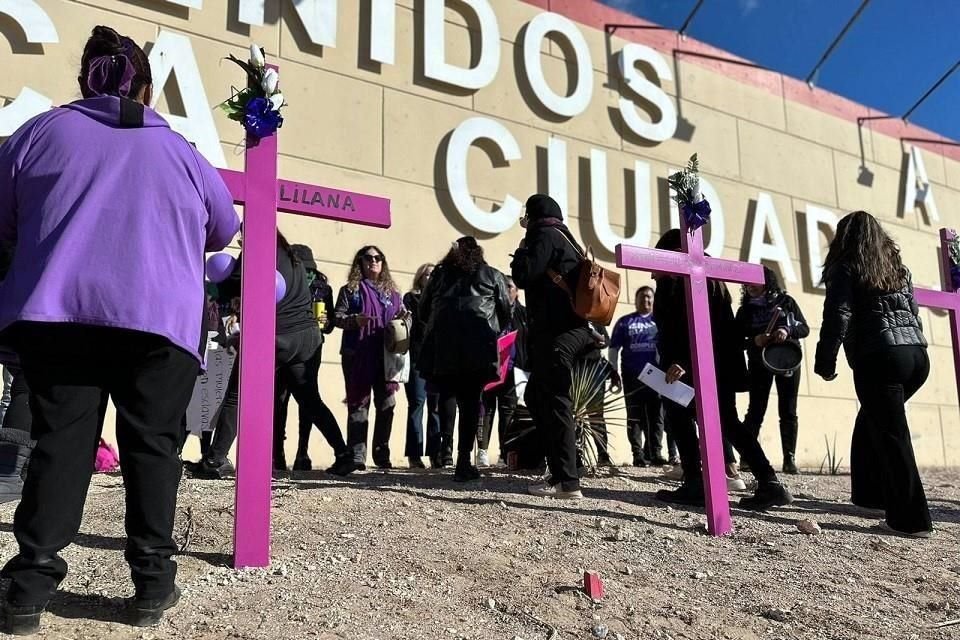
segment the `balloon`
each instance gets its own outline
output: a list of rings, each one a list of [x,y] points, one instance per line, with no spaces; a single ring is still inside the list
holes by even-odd
[[[208,280],[214,283],[220,283],[227,279],[232,273],[236,264],[236,259],[231,255],[224,253],[216,253],[208,258],[206,262],[206,273]]]
[[[279,303],[284,297],[286,293],[286,283],[283,277],[279,271],[275,271],[275,286],[276,302]]]

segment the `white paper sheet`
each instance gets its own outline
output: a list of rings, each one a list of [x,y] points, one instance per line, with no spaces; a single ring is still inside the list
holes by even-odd
[[[668,384],[665,379],[665,372],[648,362],[640,375],[639,380],[655,391],[663,397],[672,401],[684,407],[688,406],[693,399],[695,394],[694,389],[688,385],[679,381]]]

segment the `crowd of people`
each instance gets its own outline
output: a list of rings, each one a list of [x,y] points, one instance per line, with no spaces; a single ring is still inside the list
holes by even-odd
[[[151,108],[152,77],[147,57],[136,43],[106,27],[97,27],[85,46],[78,80],[83,98],[29,120],[0,149],[0,325],[6,410],[0,437],[3,482],[23,492],[12,525],[20,551],[5,565],[7,629],[31,634],[68,568],[59,554],[77,535],[108,399],[113,400],[126,499],[127,558],[136,592],[130,604],[133,624],[153,625],[179,600],[172,534],[188,406],[211,330],[228,349],[242,348],[239,269],[214,287],[204,281],[204,254],[225,248],[241,229],[230,195],[217,171]],[[555,200],[540,194],[528,198],[520,223],[526,232],[510,263],[510,276],[490,266],[476,238],[460,237],[437,264],[423,264],[405,296],[393,277],[385,253],[372,244],[358,250],[337,296],[309,249],[277,234],[277,268],[287,287],[276,309],[277,436],[273,453],[275,467],[286,469],[283,445],[288,397],[295,398],[300,414],[295,469],[311,469],[307,442],[315,425],[336,455],[330,473],[347,476],[371,463],[388,470],[397,392],[403,384],[408,401],[406,456],[411,467],[453,467],[454,481],[474,482],[493,457],[489,449],[496,416],[501,459],[510,457],[510,435],[524,405],[547,471],[529,493],[559,499],[580,499],[582,468],[571,388],[578,365],[608,355],[610,388],[624,387],[632,461],[637,466],[677,463],[678,487],[657,492],[662,501],[703,506],[704,494],[694,408],[660,398],[639,381],[639,373],[651,363],[665,371],[667,381],[694,385],[683,280],[661,272],[635,293],[636,311],[618,320],[610,336],[576,312],[569,295],[584,255]],[[910,278],[897,247],[873,216],[859,210],[841,219],[824,265],[826,295],[814,371],[827,380],[835,379],[838,350],[843,346],[861,404],[852,444],[852,502],[883,512],[886,526],[898,534],[927,537],[933,529],[909,436],[904,404],[926,379],[930,367]],[[810,331],[798,306],[768,269],[765,285],[744,287],[738,313],[726,284],[710,281],[709,302],[729,487],[744,489],[733,450],[758,481],[753,494],[740,500],[741,507],[763,511],[793,500],[757,439],[773,384],[777,386],[784,473],[796,473],[798,371],[771,372],[764,351],[775,344],[798,344]],[[187,464],[189,474],[225,478],[235,471],[227,456],[237,435],[237,369],[200,462]],[[345,431],[321,396],[317,380],[325,334],[342,331],[340,352],[347,409]],[[680,230],[664,232],[656,247],[678,252]],[[740,420],[735,397],[749,392],[747,418]],[[511,354],[501,354],[500,338],[517,331]]]

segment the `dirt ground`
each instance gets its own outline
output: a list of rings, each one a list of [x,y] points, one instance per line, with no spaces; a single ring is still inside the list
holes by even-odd
[[[183,599],[159,627],[145,631],[124,625],[123,599],[132,593],[123,557],[123,490],[119,476],[96,476],[79,538],[64,552],[71,572],[44,618],[41,638],[177,639],[254,638],[379,639],[401,638],[542,640],[571,638],[724,639],[954,638],[960,626],[934,626],[960,617],[960,472],[937,470],[923,474],[938,533],[930,540],[907,540],[872,532],[877,517],[844,503],[850,477],[804,475],[786,480],[798,499],[794,506],[763,515],[734,510],[735,535],[719,539],[705,535],[703,513],[669,508],[654,503],[651,493],[666,484],[653,469],[615,468],[585,482],[586,500],[563,504],[523,494],[531,478],[490,470],[481,482],[463,487],[442,472],[367,472],[336,480],[318,473],[302,479],[274,481],[273,565],[268,569],[230,570],[233,482],[183,480],[175,535],[187,547],[179,562]],[[16,547],[10,531],[14,505],[0,507],[0,556],[9,557]],[[605,585],[605,598],[595,604],[581,590],[583,569],[599,571]],[[798,533],[796,521],[814,518],[824,529],[818,537]]]

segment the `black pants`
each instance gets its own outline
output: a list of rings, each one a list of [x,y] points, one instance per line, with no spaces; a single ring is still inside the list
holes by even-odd
[[[2,423],[2,428],[30,432],[32,421],[29,400],[29,389],[22,369],[11,366],[8,368],[11,376],[10,393],[10,401]]]
[[[718,390],[718,402],[722,435],[739,453],[759,482],[774,480],[776,475],[754,434],[740,420],[737,412],[735,391],[719,385]],[[676,441],[686,482],[700,482],[702,478],[702,466],[696,422],[696,404],[692,401],[689,407],[683,407],[667,399],[664,404],[670,428]],[[688,377],[683,382],[691,384]]]
[[[551,482],[560,484],[562,490],[569,491],[578,489],[576,429],[572,411],[571,384],[573,367],[588,350],[597,348],[593,337],[585,326],[555,336],[531,334],[530,353],[532,370],[526,393],[527,404],[531,411],[542,442],[546,445]]]
[[[444,454],[452,450],[452,437],[455,421],[459,428],[458,441],[458,456],[469,461],[477,436],[481,414],[481,398],[485,384],[479,376],[464,375],[453,378],[442,379],[439,383],[440,392],[439,409],[442,437],[446,438],[441,447]],[[459,409],[459,420],[456,419]]]
[[[623,380],[628,426],[627,434],[634,461],[642,459],[649,461],[663,457],[662,442],[664,431],[660,397],[638,380],[638,376],[625,373]]]
[[[66,574],[67,566],[58,553],[72,542],[79,529],[102,426],[100,409],[109,393],[117,408],[117,437],[126,496],[125,526],[128,538],[125,552],[138,598],[163,598],[173,590],[177,564],[170,557],[177,551],[172,536],[181,466],[177,453],[180,423],[188,404],[199,367],[197,359],[159,336],[123,330],[79,325],[27,323],[16,326],[14,335],[29,388],[35,444],[21,502],[14,517],[14,532],[20,551],[4,568],[4,575],[12,580],[6,598],[15,605],[38,605],[46,603]]]
[[[296,333],[278,335],[276,339],[276,375],[310,417],[311,422],[315,424],[338,456],[346,452],[346,444],[336,419],[320,397],[317,378],[320,364],[320,332],[316,327],[309,327]],[[239,365],[240,359],[239,354],[235,361],[220,410],[211,446],[210,458],[215,462],[225,461],[237,436],[239,385]],[[275,403],[275,417],[279,407]]]
[[[372,401],[376,411],[372,439],[372,457],[374,464],[387,465],[391,458],[389,445],[396,405],[396,393],[384,379],[382,375],[378,375],[371,388]],[[358,464],[366,464],[367,450],[367,442],[369,430],[370,396],[358,405],[348,407],[347,442],[353,453],[354,462]],[[343,356],[342,364],[345,380],[350,380],[354,357]],[[375,366],[378,371],[384,371],[382,358]]]
[[[284,446],[285,442],[289,401],[292,395],[283,376],[278,372],[276,379],[276,386],[277,406],[275,414],[273,458],[275,468],[285,467],[285,455]],[[309,458],[309,439],[314,425],[309,411],[306,406],[298,405],[298,442],[296,454],[296,458]],[[322,343],[316,354],[319,372],[319,364],[322,360]]]
[[[904,404],[925,382],[929,373],[929,361],[926,349],[918,346],[889,347],[862,359],[854,366],[854,384],[861,407],[856,420],[851,447],[851,469],[852,501],[861,506],[885,509],[888,524],[897,530],[911,532],[930,530],[932,526],[926,498],[913,452]]]
[[[745,425],[758,436],[768,406],[771,389],[775,383],[777,389],[779,422],[782,450],[785,459],[795,457],[798,431],[797,402],[800,384],[800,370],[795,371],[791,376],[774,375],[761,362],[754,358],[749,359],[749,405],[744,421]]]
[[[503,446],[507,429],[512,419],[517,406],[518,400],[513,370],[509,370],[504,384],[482,394],[483,410],[482,427],[478,434],[478,447],[484,450],[488,449],[492,433],[495,415],[499,411],[499,417],[497,425],[498,437],[501,458],[506,456]]]

